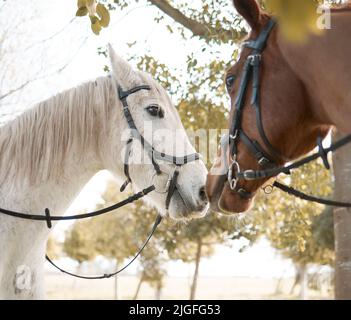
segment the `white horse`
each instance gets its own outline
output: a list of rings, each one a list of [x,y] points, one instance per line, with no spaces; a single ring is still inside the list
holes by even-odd
[[[144,123],[152,124],[153,141],[149,141],[161,153],[171,144],[156,136],[167,129],[178,133],[172,145],[177,145],[181,152],[174,149],[173,154],[179,156],[194,152],[179,118],[178,114],[165,90],[147,74],[134,70],[110,48],[110,56],[113,73],[109,76],[102,77],[57,95],[37,105],[0,129],[0,207],[20,212],[41,214],[46,207],[50,208],[53,215],[62,215],[92,176],[100,170],[107,169],[122,181],[124,177],[123,166],[124,133],[128,128],[117,93],[117,83],[124,89],[130,89],[139,85],[148,85],[152,90],[142,90],[127,97],[131,113],[140,132],[145,135]],[[0,214],[0,299],[36,299],[44,297],[43,271],[46,244],[49,232],[45,222],[24,220]],[[204,197],[204,188],[207,171],[202,161],[195,161],[181,167],[178,182],[186,201],[176,192],[173,196],[168,210],[165,209],[166,194],[152,192],[145,199],[162,213],[176,219],[193,216],[201,216],[207,209],[207,201]],[[133,157],[138,157],[138,151],[131,154],[130,175],[133,182],[133,190],[138,191],[150,185],[155,172],[152,164],[133,162]],[[163,163],[164,170],[172,171],[176,165],[168,163]],[[29,277],[29,284],[19,285],[26,272]],[[157,106],[163,117],[152,108],[147,106]],[[134,142],[133,147],[140,146],[140,142]]]

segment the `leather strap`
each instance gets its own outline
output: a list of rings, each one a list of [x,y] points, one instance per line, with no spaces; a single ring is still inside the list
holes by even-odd
[[[237,176],[239,179],[250,180],[254,180],[274,177],[281,173],[290,174],[290,171],[298,168],[321,157],[320,151],[309,156],[303,158],[295,162],[290,165],[281,167],[277,167],[265,170],[257,170],[259,171],[252,170],[248,170],[238,173]],[[339,140],[328,148],[324,148],[323,153],[327,154],[336,150],[342,147],[351,142],[351,134]]]
[[[267,22],[267,23],[256,40],[249,40],[244,43],[244,46],[248,48],[252,49],[256,51],[261,52],[263,51],[266,45],[269,36],[276,23],[272,18]]]
[[[167,211],[169,208],[170,202],[172,197],[174,193],[177,188],[177,182],[179,174],[179,169],[177,166],[174,172],[170,183],[169,188],[166,199],[166,204],[165,206]]]
[[[120,273],[130,266],[138,257],[144,249],[149,242],[156,230],[158,226],[162,220],[162,216],[158,215],[150,232],[150,233],[147,238],[142,245],[135,256],[124,266],[120,269],[112,273],[102,275],[98,276],[84,276],[72,273],[65,270],[60,267],[51,260],[48,255],[45,256],[46,260],[54,267],[63,273],[71,276],[77,278],[91,280],[103,279],[110,278]]]
[[[89,218],[101,215],[110,212],[128,204],[138,200],[155,190],[155,186],[153,185],[111,206],[95,211],[87,213],[74,215],[62,216],[54,216],[50,215],[48,220],[48,213],[46,209],[44,215],[23,213],[0,208],[0,213],[10,216],[23,219],[41,221],[46,221],[49,225],[48,221],[59,221],[76,220]]]
[[[351,203],[349,203],[337,201],[321,198],[310,195],[308,195],[291,187],[278,182],[279,181],[275,181],[273,185],[273,186],[278,188],[284,192],[285,192],[291,195],[306,201],[313,202],[329,206],[340,207],[349,208],[351,207]]]

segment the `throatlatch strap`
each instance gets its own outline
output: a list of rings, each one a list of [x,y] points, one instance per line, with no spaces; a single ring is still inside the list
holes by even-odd
[[[253,140],[251,140],[241,129],[239,135],[239,136],[242,142],[244,143],[251,153],[256,159],[261,166],[264,166],[269,164],[270,163],[274,163],[266,154],[257,141]]]
[[[123,192],[131,181],[131,178],[129,172],[129,158],[130,156],[133,139],[134,138],[129,138],[126,145],[126,149],[124,161],[124,173],[127,179],[122,185],[120,188],[120,192]]]

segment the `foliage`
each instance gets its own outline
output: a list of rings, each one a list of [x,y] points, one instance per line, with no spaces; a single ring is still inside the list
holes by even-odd
[[[91,28],[93,32],[98,36],[102,28],[108,27],[110,20],[110,14],[108,10],[103,3],[99,3],[95,0],[77,0],[78,11],[76,12],[76,16],[80,17],[88,15],[91,23]]]
[[[91,260],[95,258],[97,254],[94,248],[94,230],[91,225],[89,220],[83,220],[81,221],[77,221],[72,229],[66,234],[63,250],[68,256],[76,260],[80,263]]]
[[[51,236],[50,236],[47,242],[46,253],[51,259],[55,259],[59,257],[62,253],[61,254],[62,249],[60,244],[58,243],[56,239]]]
[[[157,23],[166,20],[165,14],[169,16],[179,23],[177,26],[167,22],[166,26],[170,33],[176,32],[180,34],[186,39],[187,29],[191,31],[194,36],[198,36],[208,42],[223,44],[241,39],[245,36],[246,32],[242,27],[240,23],[241,19],[233,13],[231,1],[225,0],[204,0],[193,3],[181,0],[161,1],[151,0],[137,1],[142,2],[158,7],[161,11],[159,15],[154,18]],[[309,32],[318,33],[322,31],[318,26],[319,12],[316,7],[326,2],[323,0],[261,0],[257,2],[266,10],[272,13],[279,21],[283,33],[288,39],[296,41],[304,40]],[[102,0],[98,2],[97,0],[78,0],[78,7],[77,16],[84,16],[89,13],[92,29],[95,34],[99,34],[101,27],[107,27],[110,19],[109,10],[123,9],[133,4],[133,1],[127,0]],[[326,1],[330,4],[339,3],[343,1]]]
[[[250,225],[235,231],[234,238],[246,237],[253,242],[261,236],[265,236],[270,241],[271,245],[277,249],[285,256],[300,264],[314,263],[321,264],[332,264],[334,257],[334,251],[332,247],[323,243],[329,243],[333,233],[333,229],[330,223],[330,216],[331,212],[320,205],[309,202],[303,201],[287,195],[277,190],[270,195],[268,201],[266,197],[259,197],[257,203],[252,211],[252,221]],[[331,194],[332,184],[329,174],[320,162],[316,162],[303,167],[292,175],[286,182],[298,188],[304,192],[315,194],[326,197]],[[328,221],[323,227],[319,224],[322,219]]]
[[[333,251],[335,250],[334,227],[333,211],[333,207],[328,207],[318,216],[313,218],[312,223],[312,233],[315,241],[321,248],[326,249]]]

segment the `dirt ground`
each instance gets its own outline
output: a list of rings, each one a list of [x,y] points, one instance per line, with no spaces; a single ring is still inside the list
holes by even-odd
[[[277,293],[278,280],[272,279],[242,278],[219,278],[200,278],[198,284],[196,298],[208,300],[213,299],[233,299],[237,300],[246,299],[298,299],[299,287],[295,288],[295,292],[291,295],[289,292],[293,282],[293,279],[285,279],[280,282],[280,289]],[[47,274],[46,279],[47,299],[114,299],[114,279],[94,280],[87,280],[75,279],[64,275],[52,274]],[[164,287],[161,292],[161,299],[188,299],[189,295],[190,282],[190,278],[173,278],[165,279]],[[119,299],[132,299],[138,284],[138,277],[125,275],[118,278],[117,287]],[[143,284],[139,293],[138,299],[155,299],[156,295],[155,289],[146,284]],[[321,292],[312,290],[308,290],[308,299],[331,299],[333,294],[329,291]]]

